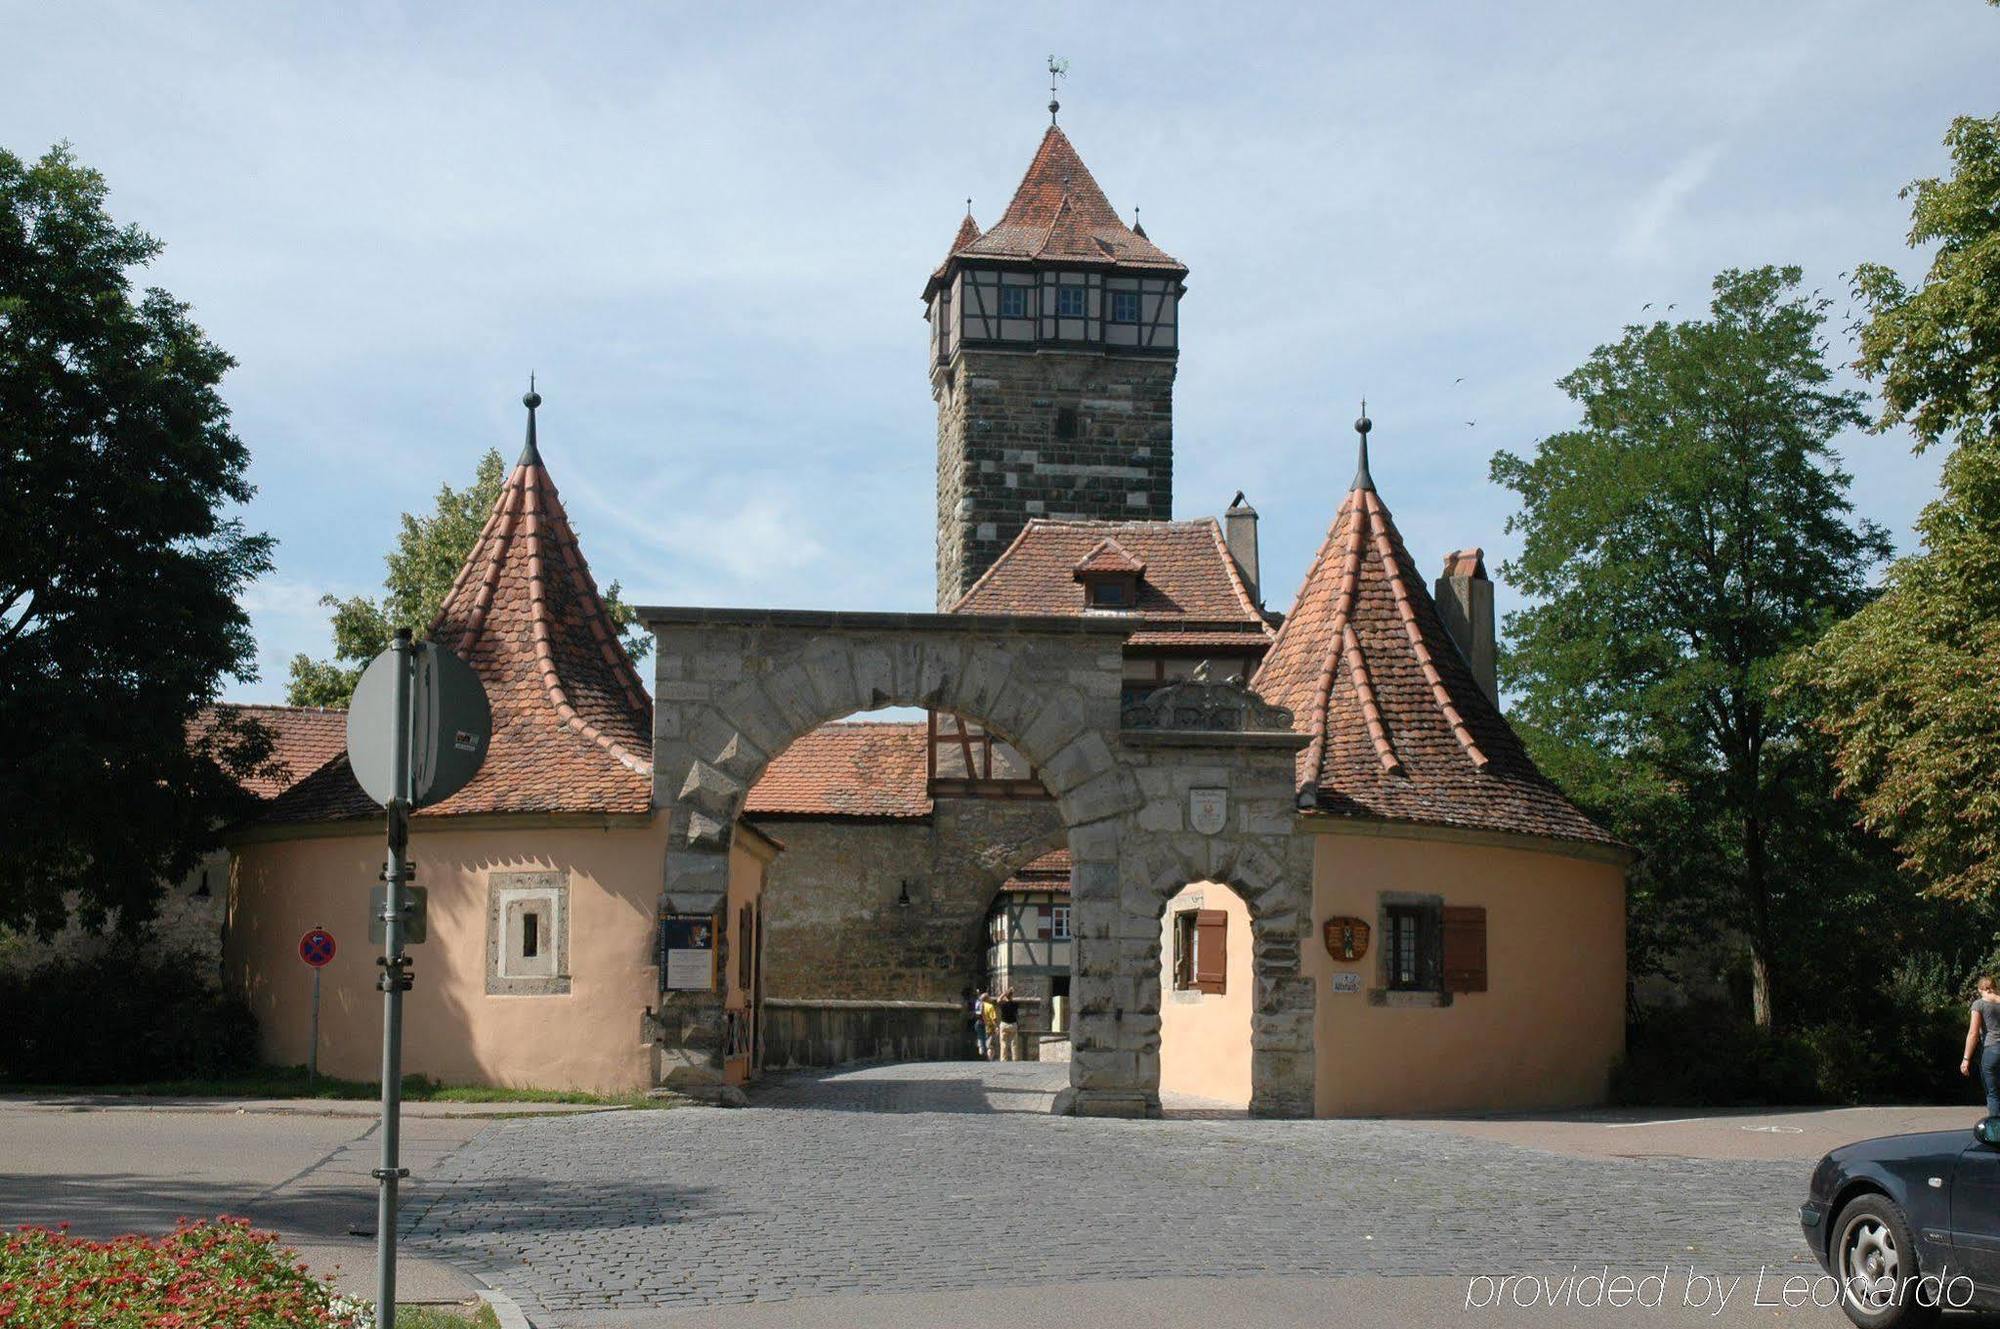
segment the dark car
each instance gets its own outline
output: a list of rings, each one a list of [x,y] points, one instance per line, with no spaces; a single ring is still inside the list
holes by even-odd
[[[2000,1309],[2000,1117],[1991,1117],[1968,1130],[1928,1132],[1866,1140],[1834,1149],[1817,1164],[1801,1214],[1804,1235],[1816,1258],[1839,1285],[1839,1304],[1854,1323],[1867,1329],[1898,1329],[1933,1322],[1942,1308]]]

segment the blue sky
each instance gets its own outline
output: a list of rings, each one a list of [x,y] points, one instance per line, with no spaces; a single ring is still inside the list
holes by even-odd
[[[0,86],[0,146],[34,156],[61,138],[110,178],[113,210],[168,242],[153,273],[241,363],[225,384],[260,487],[248,521],[279,537],[278,570],[251,594],[263,677],[232,697],[278,699],[291,653],[328,649],[320,593],[374,592],[399,513],[468,478],[482,449],[518,450],[526,373],[540,374],[543,448],[598,576],[639,602],[924,609],[932,603],[934,425],[919,295],[970,194],[983,224],[1003,208],[1046,123],[1046,55],[1070,60],[1062,122],[1111,199],[1191,268],[1177,397],[1177,516],[1215,513],[1242,487],[1262,512],[1267,597],[1287,605],[1351,475],[1356,399],[1370,398],[1376,478],[1422,568],[1464,543],[1505,557],[1510,497],[1485,478],[1494,449],[1523,449],[1575,417],[1554,381],[1652,303],[1696,311],[1720,268],[1794,261],[1829,292],[1864,258],[1914,270],[1900,185],[1948,166],[1940,141],[1951,115],[1999,110],[2000,12],[1979,1],[1640,4],[536,6],[0,4],[15,59]],[[1936,471],[1900,438],[1856,436],[1843,445],[1861,510],[1892,528],[1902,548]]]

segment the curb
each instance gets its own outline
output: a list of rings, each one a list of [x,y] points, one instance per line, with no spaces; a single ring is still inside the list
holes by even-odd
[[[493,1308],[501,1329],[536,1329],[513,1299],[503,1292],[483,1286],[476,1289],[478,1296]]]

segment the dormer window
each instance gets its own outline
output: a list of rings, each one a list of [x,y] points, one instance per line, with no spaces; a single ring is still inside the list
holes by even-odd
[[[1144,574],[1145,564],[1112,538],[1104,538],[1073,568],[1073,576],[1083,587],[1086,609],[1129,611],[1136,606],[1139,583]]]

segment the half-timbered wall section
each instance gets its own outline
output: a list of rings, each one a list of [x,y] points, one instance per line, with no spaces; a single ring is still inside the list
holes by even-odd
[[[970,796],[1046,798],[1048,793],[1031,765],[1018,751],[977,722],[948,713],[932,711],[928,720],[928,791],[931,797]]]
[[[1109,347],[1141,353],[1173,353],[1177,348],[1177,306],[1182,287],[1177,277],[1127,276],[1108,271],[1062,268],[990,268],[965,266],[933,295],[929,314],[933,327],[933,351],[940,366],[966,345],[1030,346],[1035,344]]]

